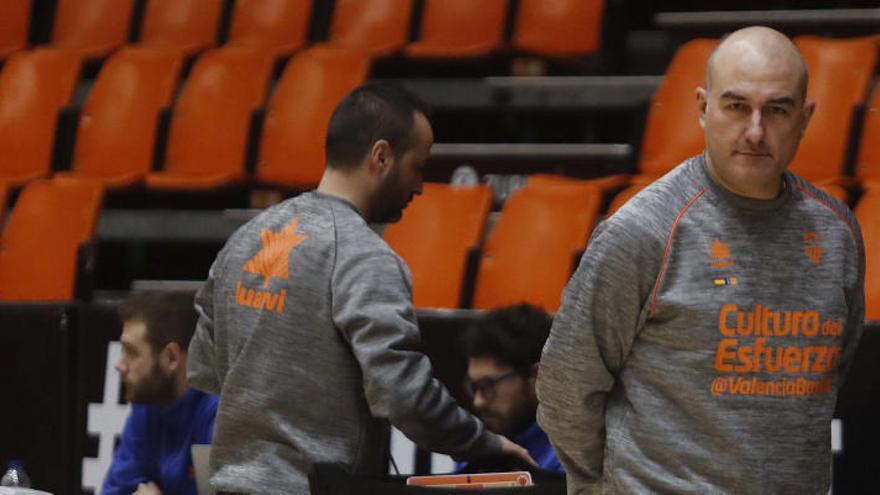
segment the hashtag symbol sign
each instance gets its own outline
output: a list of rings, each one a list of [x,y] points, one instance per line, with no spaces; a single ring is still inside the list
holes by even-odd
[[[112,462],[113,450],[116,438],[120,435],[130,411],[130,404],[119,405],[120,378],[114,367],[115,363],[120,359],[122,350],[121,342],[110,342],[108,346],[103,395],[103,403],[92,403],[88,404],[88,414],[87,431],[90,436],[97,436],[99,440],[98,458],[84,458],[82,465],[82,481],[83,489],[92,490],[96,495],[100,495],[100,490],[107,472]]]

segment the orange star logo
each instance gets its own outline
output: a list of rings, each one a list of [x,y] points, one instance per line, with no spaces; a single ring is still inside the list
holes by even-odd
[[[297,215],[291,223],[278,232],[263,228],[261,235],[263,246],[259,252],[244,265],[243,271],[260,275],[264,277],[263,288],[267,287],[272,277],[288,280],[289,266],[289,254],[292,249],[306,240],[309,236],[297,234],[296,230],[301,215]]]

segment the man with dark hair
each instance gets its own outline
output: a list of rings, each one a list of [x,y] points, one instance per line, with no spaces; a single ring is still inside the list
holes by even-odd
[[[327,165],[318,189],[269,208],[234,233],[216,259],[195,301],[200,318],[190,350],[189,377],[194,386],[222,395],[211,457],[211,484],[219,491],[277,494],[308,494],[307,476],[314,462],[340,462],[357,474],[387,473],[389,421],[422,447],[464,458],[507,453],[530,459],[524,449],[486,430],[480,421],[461,408],[433,376],[428,358],[420,351],[420,336],[411,302],[411,282],[406,265],[367,224],[397,220],[413,196],[421,192],[422,172],[434,138],[424,105],[408,92],[393,86],[370,84],[353,90],[338,106],[331,117],[326,143]]]
[[[153,494],[157,493],[196,494],[190,447],[194,444],[210,444],[217,404],[216,397],[188,387],[186,377],[187,350],[197,321],[190,293],[140,293],[134,295],[120,307],[119,314],[124,327],[121,336],[122,356],[116,367],[125,386],[127,400],[134,404],[124,429],[102,489],[102,494]]]
[[[541,469],[562,472],[562,467],[554,452],[546,435],[534,420],[538,403],[535,388],[541,352],[551,327],[551,317],[541,309],[527,304],[520,304],[490,311],[464,333],[462,340],[468,361],[467,376],[467,386],[471,395],[473,408],[490,430],[509,437],[516,443],[526,449]],[[459,471],[483,470],[477,463],[460,463],[455,467]],[[497,470],[499,465],[492,463],[488,469]]]
[[[396,157],[400,158],[404,152],[416,144],[413,140],[416,136],[412,132],[417,113],[427,117],[430,113],[426,104],[410,93],[401,91],[396,86],[373,84],[368,84],[352,93],[340,103],[329,123],[325,143],[328,166],[336,168],[352,168],[357,166],[366,151],[379,139],[387,140],[393,150]]]

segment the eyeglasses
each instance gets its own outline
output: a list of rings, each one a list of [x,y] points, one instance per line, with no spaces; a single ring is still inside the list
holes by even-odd
[[[522,376],[522,373],[518,369],[494,378],[487,377],[476,380],[466,380],[466,386],[472,397],[475,397],[477,393],[481,393],[485,400],[491,400],[495,397],[497,385],[503,381],[507,380],[515,376]]]

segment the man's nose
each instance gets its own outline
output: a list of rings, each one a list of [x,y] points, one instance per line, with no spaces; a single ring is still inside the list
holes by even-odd
[[[121,359],[116,363],[115,368],[115,370],[121,375],[123,375],[125,370],[125,365],[123,359]]]
[[[759,109],[754,109],[749,118],[748,126],[745,133],[745,137],[748,143],[752,145],[762,144],[765,132],[761,110]]]
[[[479,411],[483,410],[486,406],[488,402],[485,397],[483,393],[479,391],[475,391],[473,397],[473,404],[475,411]]]

